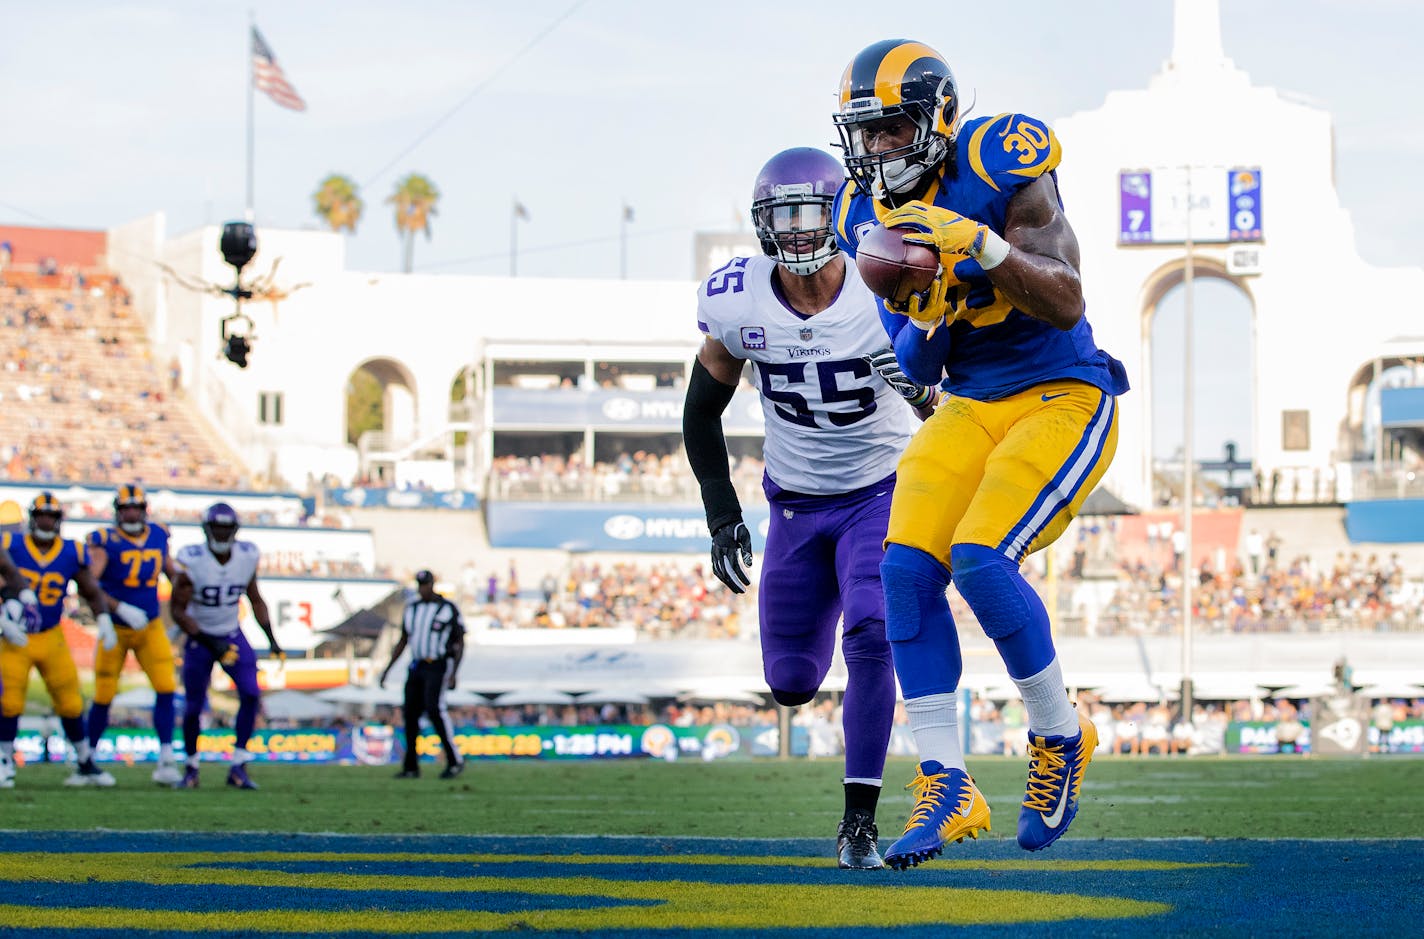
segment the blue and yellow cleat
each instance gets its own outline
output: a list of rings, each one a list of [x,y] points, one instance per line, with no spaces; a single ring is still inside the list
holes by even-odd
[[[1098,743],[1097,731],[1093,723],[1081,712],[1077,715],[1080,730],[1077,735],[1030,736],[1029,748],[1030,764],[1026,794],[1020,814],[1017,841],[1024,850],[1036,851],[1048,847],[1065,832],[1077,812],[1083,775]]]
[[[246,771],[244,763],[232,766],[229,770],[226,781],[227,786],[247,790],[255,790],[259,788],[256,783],[251,780]]]
[[[965,837],[977,839],[979,830],[990,830],[990,807],[966,771],[955,768],[947,769],[935,760],[920,763],[915,779],[906,788],[914,791],[916,800],[903,834],[890,848],[883,858],[892,869],[903,870],[938,856],[947,842],[962,842]]]

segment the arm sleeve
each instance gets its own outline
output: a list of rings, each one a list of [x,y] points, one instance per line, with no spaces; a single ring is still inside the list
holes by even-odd
[[[944,325],[935,331],[933,337],[927,339],[924,331],[908,323],[908,318],[894,314],[887,314],[903,321],[899,326],[898,332],[892,335],[893,346],[901,368],[910,379],[921,385],[938,386],[944,376],[944,365],[947,360],[952,342],[948,325]]]
[[[735,388],[717,381],[699,360],[694,360],[685,400],[683,418],[683,437],[689,464],[699,484],[710,531],[714,532],[723,525],[741,519],[741,508],[730,479],[727,448],[721,421],[722,415],[735,393]]]

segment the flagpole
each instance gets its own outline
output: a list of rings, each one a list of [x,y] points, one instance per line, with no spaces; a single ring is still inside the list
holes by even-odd
[[[255,12],[249,9],[249,32],[245,40],[245,49],[248,68],[247,93],[246,158],[246,220],[250,223],[255,221],[254,198],[254,117],[255,67],[252,49],[252,38],[255,33]]]
[[[519,204],[516,200],[511,206],[510,223],[510,278],[517,278],[517,228],[519,216]]]
[[[624,200],[620,217],[620,279],[627,280],[627,227],[629,208]]]

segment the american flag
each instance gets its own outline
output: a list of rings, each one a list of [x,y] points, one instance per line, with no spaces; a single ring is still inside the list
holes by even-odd
[[[278,105],[296,111],[304,111],[307,105],[287,79],[267,44],[254,26],[251,32],[253,64],[253,80],[256,88],[262,91]]]

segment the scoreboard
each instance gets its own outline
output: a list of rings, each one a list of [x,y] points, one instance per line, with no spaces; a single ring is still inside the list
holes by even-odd
[[[1241,242],[1258,242],[1262,240],[1262,174],[1260,168],[1231,168],[1219,166],[1180,166],[1137,170],[1124,170],[1119,173],[1120,224],[1118,242],[1123,245],[1141,244],[1152,245],[1184,243],[1189,233],[1194,242],[1218,243]]]

